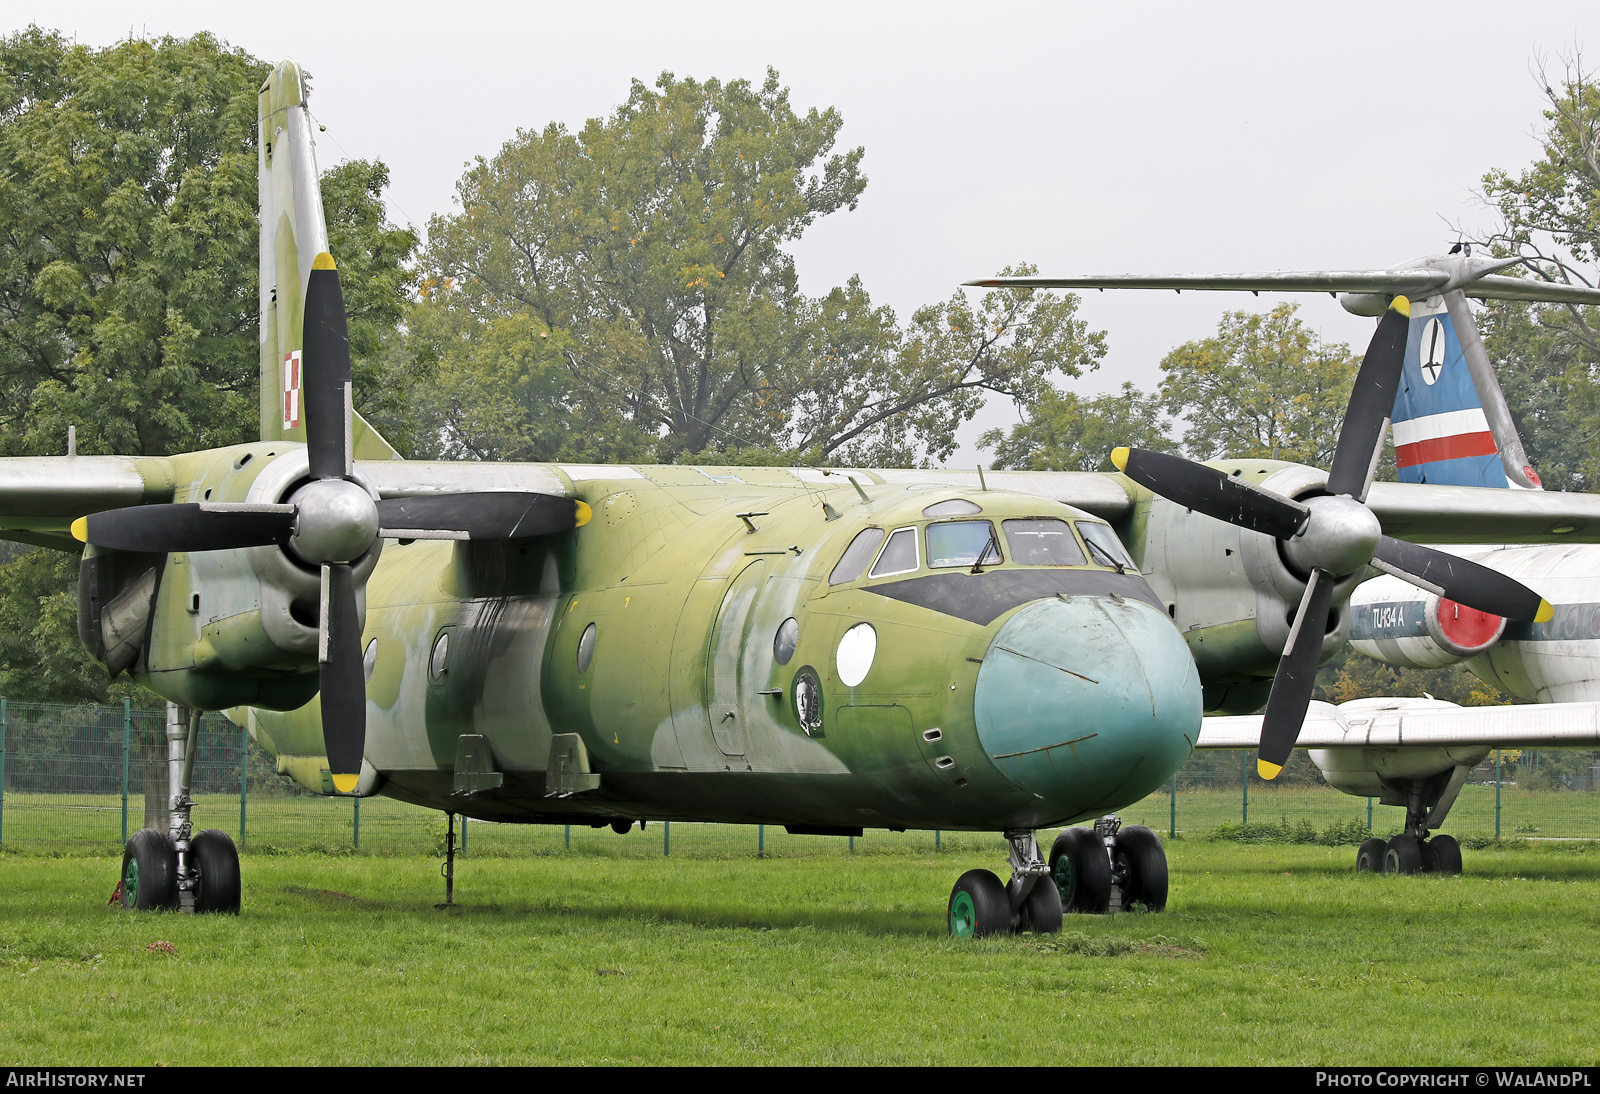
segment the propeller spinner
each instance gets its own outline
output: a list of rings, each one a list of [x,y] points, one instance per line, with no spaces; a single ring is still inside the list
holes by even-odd
[[[1258,772],[1264,780],[1277,777],[1293,749],[1311,697],[1336,581],[1369,564],[1435,593],[1482,611],[1524,621],[1546,621],[1554,615],[1551,605],[1519,582],[1471,561],[1382,535],[1381,525],[1365,503],[1381,453],[1400,379],[1408,329],[1409,301],[1397,295],[1383,316],[1363,359],[1346,411],[1324,495],[1297,502],[1264,491],[1215,469],[1174,456],[1139,449],[1119,448],[1112,453],[1112,462],[1132,480],[1184,507],[1278,539],[1289,562],[1308,578],[1266,705],[1258,750]]]
[[[362,625],[354,566],[380,537],[499,540],[541,536],[585,524],[591,512],[582,501],[537,493],[503,492],[437,495],[376,501],[353,477],[351,368],[346,317],[337,270],[332,256],[324,251],[314,260],[305,295],[303,364],[306,390],[305,415],[310,479],[283,504],[187,503],[139,506],[93,514],[73,522],[72,533],[79,540],[104,549],[162,553],[234,549],[277,544],[321,572],[318,648],[319,696],[325,747],[332,783],[341,794],[355,791],[364,751],[366,710],[361,642]]]

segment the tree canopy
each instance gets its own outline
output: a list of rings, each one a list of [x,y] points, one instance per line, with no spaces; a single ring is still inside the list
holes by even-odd
[[[479,159],[457,185],[459,212],[430,221],[423,299],[412,327],[427,331],[440,371],[435,411],[446,454],[552,459],[576,444],[586,458],[741,459],[760,454],[822,462],[905,463],[952,453],[955,428],[978,410],[984,390],[1031,398],[1052,371],[1074,376],[1097,362],[1104,345],[1075,315],[1076,299],[1011,291],[986,294],[975,307],[962,295],[916,310],[906,328],[855,279],[815,300],[801,294],[792,256],[783,248],[824,215],[855,207],[865,187],[861,149],[833,151],[843,119],[836,110],[797,112],[771,69],[762,85],[661,76],[653,88],[635,80],[628,98],[610,117],[592,119],[576,134],[557,124],[520,132],[491,160]],[[535,390],[582,428],[528,421],[516,393]]]
[[[1555,81],[1541,64],[1537,72],[1547,101],[1541,157],[1517,175],[1500,169],[1484,176],[1482,194],[1501,218],[1497,230],[1481,240],[1501,254],[1522,256],[1527,276],[1567,284],[1600,285],[1600,80],[1584,69],[1580,54],[1568,57],[1563,78]],[[1486,345],[1527,451],[1547,488],[1587,490],[1600,480],[1600,321],[1600,308],[1497,302],[1487,309],[1481,321]]]

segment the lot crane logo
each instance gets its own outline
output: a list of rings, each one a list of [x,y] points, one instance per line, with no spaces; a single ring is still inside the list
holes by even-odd
[[[1446,354],[1446,338],[1443,324],[1439,318],[1433,318],[1426,323],[1421,334],[1420,351],[1421,372],[1426,383],[1432,385],[1436,383],[1444,366]]]

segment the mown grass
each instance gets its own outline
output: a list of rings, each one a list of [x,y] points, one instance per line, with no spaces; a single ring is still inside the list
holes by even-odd
[[[458,912],[440,913],[439,860],[422,856],[245,856],[245,913],[238,918],[131,915],[104,907],[117,873],[114,858],[0,855],[0,1059],[12,1064],[913,1063],[1171,1064],[1232,1063],[1595,1065],[1600,1054],[1600,993],[1593,990],[1600,953],[1600,856],[1589,843],[1469,852],[1463,878],[1355,876],[1350,848],[1181,841],[1171,844],[1172,901],[1166,914],[1069,918],[1063,935],[953,943],[943,935],[943,908],[959,872],[1004,861],[995,837],[961,837],[944,850],[868,836],[851,856],[840,840],[757,860],[746,829],[663,859],[651,834],[591,839],[570,853],[462,859],[457,870]]]

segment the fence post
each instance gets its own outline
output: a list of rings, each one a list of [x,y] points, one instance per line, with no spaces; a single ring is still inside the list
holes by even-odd
[[[663,821],[663,857],[670,857],[670,821]]]
[[[121,794],[121,821],[122,841],[125,846],[128,841],[128,812],[131,740],[131,699],[125,698],[123,702],[123,728]]]
[[[570,850],[571,830],[570,824],[565,825],[565,845],[566,849]]]
[[[462,815],[461,834],[459,849],[462,853],[466,853],[467,847],[468,817]]]
[[[1373,799],[1368,796],[1367,807],[1367,825],[1369,833],[1373,830]]]
[[[246,838],[247,796],[248,776],[249,717],[248,713],[241,728],[241,740],[240,763],[241,768],[239,842],[240,849],[245,848]]]
[[[1244,762],[1242,766],[1242,814],[1241,825],[1248,825],[1248,802],[1249,768],[1250,753],[1244,753]]]
[[[1169,794],[1170,802],[1169,839],[1176,839],[1176,795],[1177,785],[1175,771],[1171,778]]]
[[[764,824],[758,824],[758,857],[765,858],[764,845]]]
[[[5,697],[0,697],[0,847],[3,847],[3,824],[5,769],[5,744],[7,721],[7,709]]]
[[[354,849],[359,850],[360,845],[359,841],[360,833],[360,806],[361,798],[358,796],[353,796],[353,803]]]
[[[1496,749],[1496,783],[1495,806],[1495,836],[1497,840],[1501,837],[1501,789],[1503,780],[1502,757],[1502,751]]]
[[[941,830],[935,830],[935,848],[936,852],[941,850]]]

